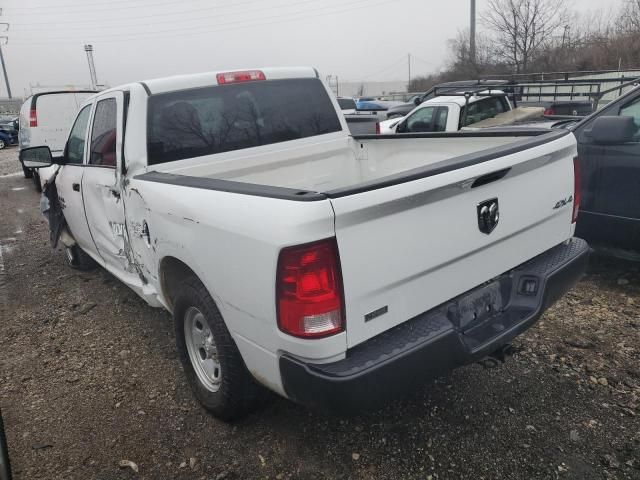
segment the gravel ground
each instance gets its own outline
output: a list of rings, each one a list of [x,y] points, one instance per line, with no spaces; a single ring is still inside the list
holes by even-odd
[[[47,227],[38,210],[38,197],[31,183],[18,175],[5,176],[19,171],[15,149],[0,151],[0,300],[3,310],[0,325],[0,402],[17,479],[245,479],[252,478],[275,479],[640,479],[640,273],[638,265],[595,257],[585,280],[546,314],[538,325],[516,341],[514,356],[492,370],[476,365],[460,369],[379,412],[345,420],[321,415],[275,397],[250,418],[231,426],[207,415],[192,398],[176,357],[170,315],[147,306],[117,280],[101,269],[81,274],[66,267],[61,251],[52,251],[47,241]],[[139,472],[118,465],[123,460],[134,462]]]

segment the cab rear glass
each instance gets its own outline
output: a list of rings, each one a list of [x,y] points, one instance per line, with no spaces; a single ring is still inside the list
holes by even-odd
[[[316,78],[248,82],[192,89],[152,95],[149,99],[147,139],[148,161],[150,165],[300,139],[340,131],[342,127],[333,105],[322,83]]]

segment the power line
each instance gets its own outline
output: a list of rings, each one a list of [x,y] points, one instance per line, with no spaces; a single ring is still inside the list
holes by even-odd
[[[33,26],[37,29],[41,29],[44,25],[48,26],[69,25],[82,25],[73,27],[65,27],[65,30],[82,30],[98,28],[131,27],[140,28],[139,20],[147,18],[164,17],[168,16],[173,18],[166,20],[154,21],[153,25],[160,24],[179,24],[183,22],[200,21],[214,18],[234,16],[257,12],[274,10],[274,7],[261,8],[242,11],[211,15],[200,15],[196,17],[182,20],[177,20],[174,16],[186,14],[191,15],[199,12],[206,11],[217,10],[217,7],[205,7],[207,8],[197,9],[176,13],[163,13],[137,16],[127,19],[135,22],[131,24],[123,24],[121,19],[116,18],[110,19],[110,22],[95,20],[99,24],[93,25],[94,20],[90,21],[75,20],[71,21],[57,21],[53,20],[45,22],[22,23],[16,23],[12,22],[12,26]],[[278,7],[288,7],[317,2],[319,0],[299,0],[292,3],[281,5]],[[250,5],[256,3],[253,1],[249,1],[236,4],[238,6]],[[18,32],[26,30],[22,28]]]
[[[197,29],[204,28],[210,31],[212,27],[243,24],[246,20],[244,19],[230,22],[207,25],[199,27],[192,27]],[[115,37],[123,37],[122,33],[113,33],[107,34],[104,33],[96,35],[92,34],[89,37],[93,40],[107,39]],[[152,31],[148,33],[153,34],[181,32],[185,29],[180,25],[179,27]],[[73,40],[77,38],[76,36],[72,37],[68,36],[63,36],[59,37],[48,37],[48,40]],[[308,9],[303,12],[294,12],[295,14],[300,13],[307,13],[325,10],[326,5],[322,7],[313,9]],[[278,13],[280,14],[262,17],[264,19],[279,19],[284,14]],[[146,32],[126,34],[125,35],[133,39],[140,35],[146,35]],[[349,6],[364,4],[368,3],[368,0],[357,0],[353,2]]]
[[[432,62],[426,60],[412,53],[411,56],[412,59],[418,60],[423,63],[432,67],[437,66],[437,65]]]
[[[238,7],[250,5],[260,4],[260,1],[252,0],[235,3],[232,5],[225,5],[211,6],[186,10],[150,14],[132,16],[123,20],[137,21],[141,19],[164,17],[170,17],[175,21],[175,16],[186,15],[191,15],[195,13],[210,11],[216,11],[220,9],[231,7]],[[22,23],[12,22],[12,26],[51,25],[53,22],[56,25],[87,25],[87,28],[93,28],[93,23],[97,23],[100,26],[106,23],[103,19],[93,17],[89,19],[57,20],[49,20],[42,22],[32,22]],[[278,5],[283,7],[294,6],[299,3],[306,3],[311,0],[304,0],[302,1],[295,1],[290,4]],[[115,17],[107,20],[120,25],[122,18]],[[230,13],[219,15],[224,16],[232,14],[238,14],[247,13],[247,11],[239,11],[241,12]],[[84,12],[85,15],[92,15],[96,12]],[[109,9],[108,11],[115,13],[113,9]],[[175,2],[166,5],[175,5]],[[274,9],[273,6],[268,9]]]
[[[130,4],[135,3],[133,0],[115,0],[112,2],[104,2],[92,4],[81,3],[79,4],[55,5],[48,5],[25,7],[3,7],[3,10],[7,10],[7,13],[14,15],[13,10],[22,11],[26,12],[18,15],[33,15],[34,11],[40,11],[44,9],[54,9],[58,11],[65,8],[71,8],[72,12],[62,12],[61,15],[67,15],[71,13],[83,13],[79,7],[107,6],[111,6],[112,8],[97,10],[91,10],[86,13],[93,13],[99,11],[113,11],[113,4],[128,4],[128,6],[118,7],[118,10],[125,10],[141,8],[149,8],[159,6],[176,5],[175,0],[170,0],[163,2],[156,2],[148,4],[132,5]],[[223,5],[220,7],[231,6],[232,5]]]
[[[318,13],[313,15],[306,15],[288,18],[282,18],[278,19],[281,15],[262,18],[276,18],[274,21],[239,25],[238,24],[242,22],[231,22],[200,27],[195,27],[184,33],[183,28],[164,30],[139,34],[142,36],[134,36],[135,34],[123,34],[103,35],[96,40],[95,36],[91,36],[93,43],[117,43],[130,40],[148,40],[160,38],[173,38],[189,36],[194,36],[225,31],[248,28],[265,26],[299,20],[303,20],[312,17],[326,16],[360,9],[362,4],[367,4],[368,9],[390,3],[390,0],[384,0],[372,3],[367,3],[371,0],[361,0],[350,5],[350,8]],[[54,37],[44,39],[40,41],[23,41],[19,38],[12,40],[12,44],[29,45],[38,45],[54,43],[74,43],[79,41],[78,37]],[[163,33],[178,31],[179,33],[168,35]],[[221,27],[233,26],[228,28],[215,28]]]
[[[365,80],[379,75],[397,67],[400,63],[404,63],[406,59],[405,59],[404,55],[392,64],[385,68],[374,73],[363,76],[359,79],[364,80]]]

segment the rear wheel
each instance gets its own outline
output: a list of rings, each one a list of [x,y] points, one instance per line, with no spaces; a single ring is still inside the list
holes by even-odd
[[[65,249],[65,257],[69,266],[75,269],[83,271],[91,270],[96,267],[96,262],[77,245],[74,245],[70,247],[66,246]]]
[[[7,145],[3,139],[0,139],[0,150],[5,148]]]
[[[188,381],[196,397],[204,407],[217,417],[227,421],[239,419],[254,410],[264,396],[264,389],[255,382],[245,365],[240,353],[215,304],[204,285],[196,277],[191,277],[183,283],[175,299],[174,316],[177,350]]]

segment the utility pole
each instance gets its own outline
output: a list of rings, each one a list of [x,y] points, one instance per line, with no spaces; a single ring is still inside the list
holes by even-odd
[[[407,91],[409,92],[411,89],[411,55],[409,52],[408,57],[408,78]]]
[[[93,57],[93,45],[88,45],[84,45],[84,49],[87,55],[88,62],[91,80],[91,85],[92,89],[97,89],[97,77]]]
[[[471,0],[470,23],[470,57],[471,63],[475,65],[476,61],[476,0]]]
[[[570,25],[565,25],[564,28],[562,39],[562,48],[564,48],[567,42],[570,42],[570,34],[569,36],[570,28],[571,28]]]
[[[12,97],[6,66],[1,46],[2,44],[6,44],[8,41],[8,36],[0,36],[0,63],[2,67],[5,82],[8,98],[11,99]],[[0,25],[6,26],[5,32],[9,31],[9,23],[2,22]],[[0,16],[2,11],[0,8]]]
[[[5,63],[3,55],[1,45],[0,48],[0,61],[2,68],[6,87],[7,91],[8,97],[10,100],[12,97],[9,81]]]

